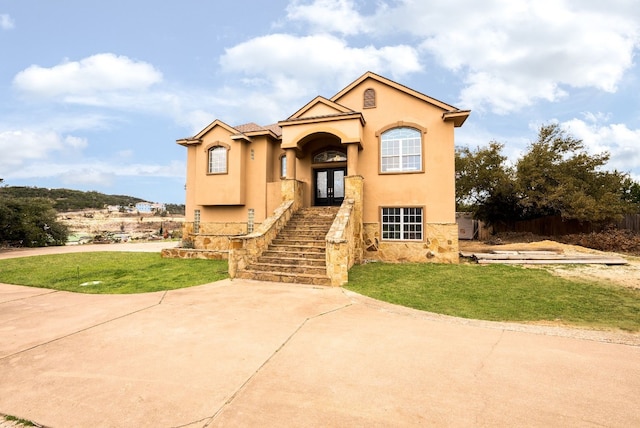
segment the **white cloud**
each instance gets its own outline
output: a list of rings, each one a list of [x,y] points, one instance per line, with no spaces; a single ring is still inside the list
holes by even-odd
[[[110,172],[101,171],[79,164],[75,165],[64,166],[65,170],[56,176],[64,185],[84,187],[88,186],[99,187],[111,187],[115,181],[115,175]]]
[[[186,167],[183,162],[173,161],[166,165],[133,163],[129,164],[117,162],[112,163],[108,162],[87,160],[86,162],[75,164],[55,164],[46,175],[37,175],[36,171],[29,172],[25,172],[26,177],[18,177],[22,178],[47,177],[60,179],[65,184],[77,186],[111,186],[118,178],[125,177],[151,177],[180,178],[184,177]]]
[[[357,34],[366,30],[363,19],[356,9],[354,3],[348,0],[318,0],[305,4],[299,0],[293,0],[286,9],[287,13],[287,19],[291,21],[303,21],[305,25],[310,24],[312,31],[330,32],[339,33],[345,35],[352,35]]]
[[[566,95],[569,88],[591,88],[614,93],[622,77],[633,65],[633,55],[640,45],[640,10],[635,2],[622,0],[607,2],[576,0],[521,1],[515,0],[451,0],[439,3],[405,0],[378,2],[376,12],[367,16],[357,11],[365,5],[353,0],[315,0],[303,4],[296,0],[289,5],[288,16],[290,20],[307,22],[313,30],[348,35],[366,35],[376,39],[391,36],[412,35],[424,56],[433,58],[443,67],[459,74],[466,87],[461,91],[459,104],[465,108],[486,109],[502,114],[530,105],[540,100],[558,101]],[[392,65],[403,64],[398,60],[393,60]]]
[[[187,167],[182,161],[171,161],[166,164],[156,164],[128,163],[122,159],[111,162],[88,158],[71,162],[63,161],[51,157],[45,161],[41,158],[33,160],[9,171],[1,177],[7,180],[58,179],[67,184],[80,185],[90,185],[99,184],[107,186],[114,182],[118,177],[148,177],[183,178]]]
[[[585,114],[585,119],[574,119],[561,123],[562,127],[575,137],[581,139],[590,153],[610,152],[610,159],[606,169],[616,169],[623,172],[636,171],[640,161],[640,151],[637,144],[640,140],[640,129],[630,129],[627,125],[618,123],[605,123],[609,116],[600,114]]]
[[[0,14],[0,29],[5,30],[10,30],[14,28],[15,28],[15,24],[13,20],[10,15],[6,14]]]
[[[287,34],[273,34],[252,39],[226,50],[220,61],[224,71],[231,72],[241,72],[251,75],[268,76],[277,86],[279,79],[291,79],[305,75],[315,80],[327,79],[332,80],[338,75],[357,76],[365,70],[373,69],[397,77],[421,70],[417,52],[413,47],[405,45],[391,46],[379,48],[370,45],[362,48],[351,47],[343,40],[329,34],[322,34],[299,37]],[[286,89],[291,82],[284,82],[282,89]]]
[[[352,47],[344,40],[328,34],[321,34],[299,37],[288,34],[272,34],[249,40],[226,50],[220,61],[223,71],[230,73],[240,73],[249,77],[245,82],[247,86],[259,87],[262,93],[268,92],[280,100],[295,99],[299,102],[301,98],[317,95],[320,88],[337,88],[369,70],[388,75],[395,79],[422,69],[417,52],[413,47],[407,45],[387,46],[379,48],[370,45],[363,47]]]
[[[67,145],[75,149],[82,149],[87,147],[88,146],[88,142],[86,138],[77,137],[69,135],[67,136],[66,136],[64,140]]]
[[[51,131],[12,130],[0,131],[0,152],[2,155],[0,158],[0,170],[4,176],[12,171],[21,168],[26,162],[39,159],[44,159],[52,152],[63,150],[65,147],[64,140],[58,133]]]
[[[88,104],[101,103],[101,99],[108,96],[117,97],[118,93],[129,94],[145,90],[162,81],[162,74],[150,64],[109,53],[92,55],[79,61],[68,61],[50,68],[33,65],[18,73],[13,80],[13,84],[19,91],[32,96],[48,98],[60,98],[66,101]]]

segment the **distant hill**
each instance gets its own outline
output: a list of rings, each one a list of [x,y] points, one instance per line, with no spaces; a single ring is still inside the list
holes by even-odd
[[[0,187],[0,196],[6,196],[20,198],[44,198],[50,200],[53,204],[53,208],[58,212],[82,210],[85,209],[101,209],[108,205],[118,205],[125,206],[134,205],[138,202],[144,202],[144,200],[139,198],[122,195],[108,195],[94,191],[87,192],[67,189],[52,189],[33,187],[11,186]]]

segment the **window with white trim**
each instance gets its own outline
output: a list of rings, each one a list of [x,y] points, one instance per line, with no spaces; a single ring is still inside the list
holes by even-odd
[[[227,173],[227,148],[223,146],[216,146],[208,149],[208,174]]]
[[[389,130],[381,134],[381,172],[408,172],[421,171],[422,167],[422,143],[421,132],[415,128],[405,127],[397,127]]]
[[[423,208],[382,208],[382,240],[399,240],[422,241],[423,237]]]

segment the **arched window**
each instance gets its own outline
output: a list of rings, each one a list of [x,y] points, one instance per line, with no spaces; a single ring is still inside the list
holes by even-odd
[[[374,89],[370,88],[369,88],[364,91],[363,108],[372,108],[376,107],[376,94]]]
[[[227,173],[227,148],[223,146],[214,146],[208,150],[208,174],[216,174]]]
[[[380,145],[381,161],[380,159],[381,172],[413,172],[422,170],[422,143],[421,132],[415,128],[405,127],[397,127],[384,132],[380,138]]]
[[[329,149],[321,152],[317,154],[313,157],[313,163],[319,163],[340,162],[347,162],[347,157],[345,153],[341,151],[333,149]]]

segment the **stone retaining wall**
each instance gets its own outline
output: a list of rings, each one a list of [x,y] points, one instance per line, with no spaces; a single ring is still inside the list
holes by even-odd
[[[161,252],[161,256],[164,258],[198,259],[217,260],[228,260],[228,251],[217,251],[197,249],[175,248],[170,248],[168,249],[163,249]]]
[[[402,241],[381,241],[380,236],[380,223],[365,223],[364,228],[364,259],[391,262],[420,262],[459,263],[458,232],[457,224],[425,224],[424,240],[420,242]]]

